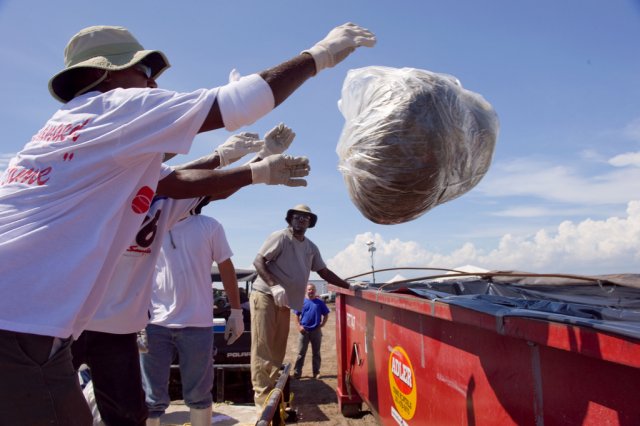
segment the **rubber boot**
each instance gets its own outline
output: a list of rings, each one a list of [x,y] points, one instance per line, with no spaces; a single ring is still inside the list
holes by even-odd
[[[146,426],[160,426],[160,417],[157,417],[153,418],[147,418],[146,422]]]
[[[198,409],[194,408],[190,408],[190,418],[191,426],[211,426],[212,422],[212,408],[210,405],[208,408]]]

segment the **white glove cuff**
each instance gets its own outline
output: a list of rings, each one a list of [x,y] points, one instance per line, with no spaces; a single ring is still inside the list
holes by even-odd
[[[227,165],[229,165],[228,164],[225,158],[222,153],[222,150],[217,149],[213,152],[216,152],[219,158],[219,167],[223,167]]]
[[[259,161],[261,162],[253,163],[249,164],[252,174],[252,184],[264,183],[268,183],[270,174],[270,171],[268,165],[265,161]]]
[[[331,55],[328,49],[320,44],[316,44],[311,48],[302,52],[310,54],[313,58],[315,62],[316,66],[316,74],[322,70],[329,67],[333,66]]]
[[[237,309],[231,308],[231,311],[230,318],[234,317],[238,317],[242,318],[242,309]]]
[[[259,153],[256,155],[262,159],[274,154],[266,147],[266,143],[265,146],[258,152]]]

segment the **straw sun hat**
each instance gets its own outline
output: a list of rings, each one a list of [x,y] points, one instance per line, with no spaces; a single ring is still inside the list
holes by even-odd
[[[308,206],[303,204],[300,204],[287,211],[286,219],[287,223],[291,223],[292,215],[295,213],[303,213],[308,215],[311,217],[310,221],[309,228],[313,228],[317,221],[317,215],[314,214]]]
[[[155,79],[170,66],[166,56],[158,50],[145,50],[143,47],[127,29],[119,26],[92,26],[82,30],[71,38],[65,49],[64,56],[65,68],[50,79],[49,84],[49,90],[53,97],[62,102],[66,102],[98,85],[106,76],[106,72],[96,80],[95,74],[85,72],[89,68],[111,71],[122,70],[130,67],[141,61],[152,69],[151,77]]]

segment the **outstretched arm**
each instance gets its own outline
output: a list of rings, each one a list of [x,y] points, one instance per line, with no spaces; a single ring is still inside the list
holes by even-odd
[[[362,46],[373,47],[376,42],[375,35],[368,30],[351,23],[347,23],[335,28],[322,40],[309,49],[289,60],[259,73],[260,77],[267,83],[272,93],[274,103],[274,107],[279,105],[285,100],[307,80],[325,68],[333,67],[344,59],[358,47]],[[202,132],[220,128],[225,126],[217,98],[199,131]]]
[[[156,195],[162,195],[177,199],[193,198],[205,196],[209,196],[215,199],[218,195],[247,186],[253,184],[251,170],[249,166],[241,166],[230,170],[218,169],[177,169],[159,181],[156,191]]]
[[[350,284],[339,277],[332,271],[327,268],[325,268],[318,271],[317,270],[317,274],[323,279],[329,283],[340,287],[348,289],[350,288]]]
[[[315,67],[313,59],[309,54],[301,54],[274,67],[258,73],[270,87],[274,100],[275,106],[279,105],[304,83],[304,82],[315,74]],[[199,131],[204,132],[224,127],[221,110],[217,98]]]
[[[252,184],[264,183],[270,185],[306,186],[306,181],[303,177],[308,176],[310,168],[307,157],[292,157],[279,154],[270,156],[263,160],[246,165],[230,169],[181,169],[175,170],[159,182],[156,191],[156,195],[162,195],[177,199],[191,198],[209,196],[214,199],[219,199],[221,194],[232,193],[245,186]]]
[[[253,169],[249,166],[251,174],[247,176],[246,171],[235,169],[227,169],[224,174],[220,173],[211,173],[212,169],[227,166],[250,153],[258,154],[244,166],[261,161],[275,154],[282,154],[291,145],[296,133],[282,122],[264,134],[264,140],[260,139],[258,134],[245,132],[237,134],[231,136],[211,154],[173,168],[175,172],[160,181],[157,194],[169,196],[173,198],[190,198],[191,193],[198,197],[205,192],[211,201],[215,200],[226,199],[243,187],[256,182]],[[308,163],[305,170],[293,170],[290,165],[284,166],[290,177],[300,177],[308,175]],[[299,179],[292,179],[288,182],[279,182],[291,186],[305,186],[306,182]],[[272,166],[269,171],[277,172],[277,166]],[[257,168],[262,165],[253,165]]]

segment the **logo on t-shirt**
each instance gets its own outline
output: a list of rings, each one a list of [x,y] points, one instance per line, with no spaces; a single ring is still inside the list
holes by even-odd
[[[131,206],[133,211],[137,214],[141,214],[145,213],[149,210],[154,193],[154,190],[147,186],[143,186],[143,187],[139,189],[137,193],[134,197]]]

